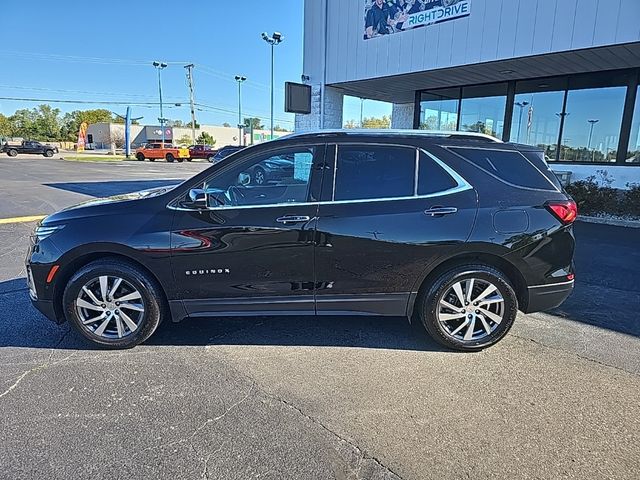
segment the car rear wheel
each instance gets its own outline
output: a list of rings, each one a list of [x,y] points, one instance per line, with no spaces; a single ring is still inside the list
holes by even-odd
[[[212,155],[207,158],[207,159],[210,163],[214,163],[215,161],[215,157]]]
[[[180,157],[177,157],[176,159],[178,163],[183,163],[185,159]]]
[[[143,153],[137,153],[136,155],[136,159],[139,161],[144,161],[145,159],[145,157]]]
[[[518,301],[513,288],[505,275],[496,269],[486,265],[477,264],[457,267],[441,275],[423,294],[418,304],[417,315],[427,331],[437,342],[449,348],[462,351],[478,351],[493,345],[503,338],[512,326],[518,310]]]
[[[18,153],[16,149],[11,149],[7,152],[10,157],[14,157],[17,156]]]
[[[104,260],[93,262],[80,269],[68,282],[63,295],[63,305],[67,320],[86,338],[95,343],[118,349],[131,348],[147,340],[154,332],[163,318],[167,315],[160,286],[145,271],[134,265],[118,259]]]
[[[165,158],[168,163],[173,163],[175,161],[175,157],[171,153],[167,153]]]
[[[266,174],[265,170],[260,167],[256,168],[253,174],[253,183],[256,185],[264,185],[266,182]]]
[[[52,150],[45,150],[44,155],[45,157],[49,158],[53,157],[54,153]]]

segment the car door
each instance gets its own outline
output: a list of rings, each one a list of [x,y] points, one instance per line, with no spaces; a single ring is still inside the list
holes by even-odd
[[[216,172],[196,187],[205,190],[208,206],[205,210],[189,208],[189,202],[178,205],[172,231],[172,265],[179,294],[189,315],[198,316],[249,314],[256,311],[275,314],[302,313],[315,313],[314,290],[313,235],[318,207],[319,183],[324,170],[313,166],[322,164],[324,156],[324,144],[265,148],[252,149],[229,164],[217,168]],[[258,165],[263,165],[282,158],[291,159],[291,168],[263,185],[254,185],[250,172]]]
[[[405,315],[422,279],[431,266],[440,259],[452,254],[469,238],[477,212],[477,196],[472,187],[442,162],[427,152],[409,145],[344,144],[329,147],[325,177],[325,187],[318,215],[316,243],[317,314],[360,313],[387,315]],[[326,175],[334,175],[333,183],[326,181]]]
[[[40,153],[38,148],[39,144],[36,142],[29,141],[24,143],[24,153],[33,154]]]

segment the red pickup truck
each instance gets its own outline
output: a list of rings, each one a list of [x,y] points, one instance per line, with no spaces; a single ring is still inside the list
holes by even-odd
[[[194,145],[189,147],[190,159],[205,159],[211,162],[218,151],[213,146],[205,145]]]

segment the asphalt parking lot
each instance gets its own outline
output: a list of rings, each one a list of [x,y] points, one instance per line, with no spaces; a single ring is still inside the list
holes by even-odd
[[[0,478],[287,478],[298,479],[591,478],[637,478],[640,464],[640,230],[578,223],[577,284],[575,293],[558,311],[519,316],[510,335],[496,347],[477,354],[446,352],[405,320],[358,317],[225,319],[188,321],[175,325],[164,325],[148,343],[130,351],[112,352],[93,348],[67,327],[53,325],[29,305],[23,262],[33,222],[0,223],[0,458]],[[45,214],[92,197],[122,193],[180,181],[208,166],[201,163],[83,163],[52,159],[0,157],[0,219]]]

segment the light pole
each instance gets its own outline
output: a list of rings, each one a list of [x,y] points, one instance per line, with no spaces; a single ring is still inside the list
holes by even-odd
[[[360,123],[359,128],[363,129],[363,118],[364,104],[364,100],[362,97],[360,100],[361,105],[360,106]]]
[[[262,32],[262,37],[271,47],[271,116],[270,120],[271,138],[269,139],[273,139],[274,133],[274,47],[280,44],[284,40],[284,36],[279,32],[274,32],[272,36],[269,36],[266,32]]]
[[[241,88],[242,84],[247,80],[247,77],[238,75],[236,75],[235,79],[238,84],[238,118],[239,140],[239,146],[244,146],[244,126],[242,122],[242,113]]]
[[[590,131],[587,150],[591,150],[591,145],[594,127],[599,121],[599,119],[591,119],[587,120],[590,125]],[[592,161],[594,161],[595,157],[595,148],[592,155]]]
[[[521,132],[522,116],[524,107],[528,106],[530,103],[526,101],[522,101],[524,102],[516,102],[515,104],[520,110],[519,122],[518,127],[518,133],[517,140],[519,143],[520,139]]]
[[[165,62],[154,61],[153,66],[157,69],[158,73],[158,85],[159,89],[160,109],[160,115],[159,119],[162,133],[161,134],[161,138],[162,148],[164,148],[165,142],[165,133],[164,124],[166,119],[164,118],[163,113],[162,87],[161,76],[161,71],[168,66]]]

